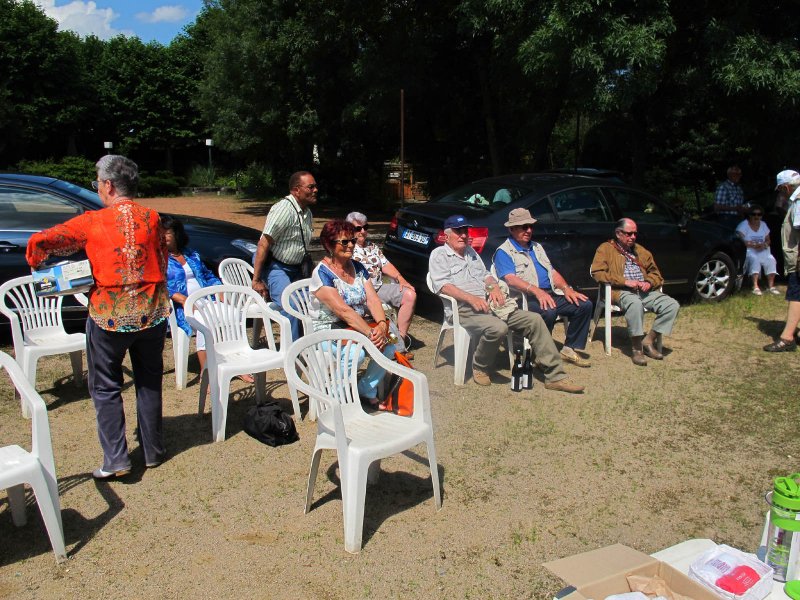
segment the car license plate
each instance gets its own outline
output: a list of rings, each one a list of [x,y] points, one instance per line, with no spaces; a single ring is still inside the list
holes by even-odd
[[[430,238],[428,234],[423,233],[419,232],[409,229],[404,229],[402,233],[402,238],[406,240],[412,241],[419,244],[427,246]]]

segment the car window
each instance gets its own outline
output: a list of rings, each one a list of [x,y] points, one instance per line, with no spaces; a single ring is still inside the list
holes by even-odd
[[[461,204],[471,206],[481,207],[491,212],[507,209],[508,205],[514,202],[529,192],[528,189],[504,183],[481,181],[463,186],[434,200],[435,203]]]
[[[664,204],[652,197],[636,190],[617,188],[610,188],[609,190],[620,208],[622,216],[632,219],[640,224],[649,223],[654,224],[675,223],[675,217],[671,210]]]
[[[608,222],[612,221],[611,212],[598,188],[577,188],[553,194],[551,198],[560,221],[571,222]]]
[[[532,216],[540,222],[548,223],[556,221],[555,214],[552,209],[550,202],[548,198],[542,198],[528,208]]]
[[[36,231],[61,223],[83,212],[82,208],[66,199],[42,191],[18,188],[13,186],[0,186],[0,220],[4,229],[14,229]]]

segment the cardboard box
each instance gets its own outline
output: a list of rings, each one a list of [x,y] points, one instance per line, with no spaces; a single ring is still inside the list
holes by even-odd
[[[94,282],[89,261],[83,260],[79,261],[65,261],[36,270],[32,271],[34,287],[37,296],[56,296],[88,292]]]
[[[573,591],[559,597],[563,600],[603,600],[609,595],[630,592],[626,576],[631,575],[658,575],[664,579],[672,591],[696,600],[720,600],[717,596],[700,584],[669,565],[629,547],[619,544],[545,563],[544,567],[573,586]]]

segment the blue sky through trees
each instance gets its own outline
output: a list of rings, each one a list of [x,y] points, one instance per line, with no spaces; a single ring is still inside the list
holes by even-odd
[[[44,10],[46,14],[57,21],[61,30],[71,30],[82,36],[93,34],[102,39],[108,39],[116,35],[137,36],[144,42],[157,41],[167,45],[188,24],[193,22],[202,7],[202,0],[33,0]]]

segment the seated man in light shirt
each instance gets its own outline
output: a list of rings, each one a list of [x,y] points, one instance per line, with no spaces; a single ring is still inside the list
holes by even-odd
[[[505,303],[505,297],[496,280],[489,272],[474,249],[468,245],[469,223],[463,215],[453,215],[444,221],[445,245],[432,250],[429,261],[429,272],[435,293],[443,293],[457,299],[460,323],[477,342],[473,359],[473,379],[477,385],[486,386],[491,385],[491,371],[500,343],[507,335],[509,329],[527,337],[545,377],[545,388],[572,393],[580,393],[585,389],[568,380],[557,349],[540,315],[515,308],[507,315],[505,321],[491,312],[490,303],[502,307]]]

